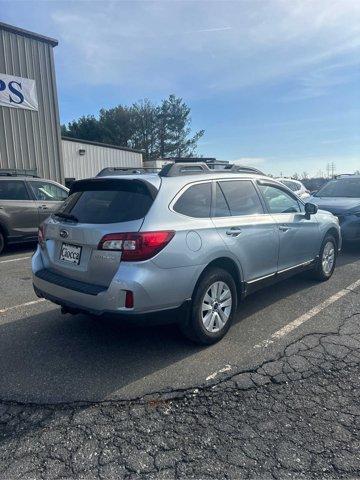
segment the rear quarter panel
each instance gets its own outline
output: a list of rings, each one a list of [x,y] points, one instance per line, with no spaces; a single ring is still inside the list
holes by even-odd
[[[191,294],[199,277],[206,266],[214,260],[223,257],[232,259],[237,265],[242,278],[242,270],[238,260],[227,247],[220,236],[210,218],[191,218],[172,211],[169,207],[173,199],[181,188],[172,181],[163,183],[158,195],[144,220],[141,231],[171,230],[175,231],[175,235],[168,245],[151,260],[160,269],[172,269],[173,273],[170,277],[171,285],[164,285],[164,289],[169,288],[180,288]],[[183,276],[183,267],[188,267],[188,275]],[[177,273],[177,269],[182,272],[180,283]]]

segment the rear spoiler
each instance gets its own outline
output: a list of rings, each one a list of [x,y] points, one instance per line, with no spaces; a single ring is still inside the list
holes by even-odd
[[[143,179],[137,178],[132,178],[126,179],[122,178],[96,177],[97,178],[86,179],[75,181],[71,186],[69,194],[70,195],[77,192],[90,191],[102,191],[119,190],[132,191],[136,190],[139,192],[147,193],[154,200],[158,192],[157,188],[151,183]]]

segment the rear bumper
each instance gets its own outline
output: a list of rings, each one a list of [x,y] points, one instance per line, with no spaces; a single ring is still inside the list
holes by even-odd
[[[61,275],[44,264],[41,251],[39,247],[32,258],[33,283],[36,294],[68,309],[99,315],[106,314],[113,314],[128,317],[181,309],[186,302],[191,298],[193,289],[198,277],[198,267],[189,267],[170,269],[164,269],[157,267],[152,261],[135,264],[131,262],[125,262],[121,264],[116,274],[108,287],[102,287],[98,285],[87,284]],[[127,289],[134,294],[134,308],[125,308],[125,298]]]
[[[39,298],[44,298],[62,307],[63,313],[78,314],[91,314],[98,317],[100,319],[105,316],[113,319],[128,322],[132,325],[161,325],[185,322],[189,314],[191,302],[190,300],[185,301],[178,307],[144,313],[128,313],[124,311],[120,312],[109,311],[105,310],[101,311],[88,308],[83,308],[66,300],[55,297],[43,291],[33,284],[34,290],[36,294]]]

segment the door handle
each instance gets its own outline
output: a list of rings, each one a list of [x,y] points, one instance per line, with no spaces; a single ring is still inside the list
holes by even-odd
[[[40,208],[38,209],[43,210],[48,210],[49,209],[47,205],[42,205],[38,207]]]
[[[285,225],[281,225],[283,226],[279,226],[279,230],[285,232],[289,230],[291,228]]]
[[[242,232],[242,230],[238,227],[231,227],[230,229],[226,231],[226,233],[227,235],[236,237],[240,235]]]

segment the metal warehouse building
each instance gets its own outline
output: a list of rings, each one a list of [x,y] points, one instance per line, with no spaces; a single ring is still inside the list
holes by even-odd
[[[56,40],[2,23],[0,23],[0,168],[36,169],[39,176],[56,180],[62,182],[64,177],[62,169],[60,126],[53,54],[53,48],[58,44]]]
[[[101,170],[106,167],[142,167],[143,162],[142,157],[142,151],[128,148],[71,138],[69,137],[62,137],[62,144],[64,175],[65,179],[81,179],[95,176]]]
[[[38,176],[64,183],[66,178],[77,179],[94,176],[102,169],[109,166],[122,167],[142,167],[142,152],[127,148],[68,138],[61,139],[60,125],[53,53],[53,48],[59,44],[56,40],[0,22],[0,169],[36,170]]]

